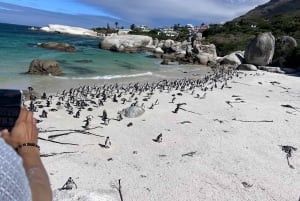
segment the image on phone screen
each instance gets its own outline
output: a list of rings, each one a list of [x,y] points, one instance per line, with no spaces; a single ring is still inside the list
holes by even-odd
[[[0,89],[0,130],[4,129],[8,129],[10,131],[13,127],[18,117],[20,111],[20,107],[22,102],[22,92],[19,90],[4,89]]]

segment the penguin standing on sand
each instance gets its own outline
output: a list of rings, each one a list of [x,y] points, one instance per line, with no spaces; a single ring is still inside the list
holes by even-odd
[[[106,148],[110,148],[111,146],[111,142],[109,136],[107,136],[105,142],[104,147]]]
[[[157,139],[153,139],[154,142],[161,143],[162,141],[162,133],[161,133],[155,138]]]

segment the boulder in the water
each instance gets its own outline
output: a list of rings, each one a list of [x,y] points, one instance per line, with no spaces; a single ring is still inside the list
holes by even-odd
[[[30,74],[47,75],[52,74],[50,75],[57,76],[62,75],[62,71],[60,67],[60,65],[57,61],[53,60],[44,60],[34,59],[31,63],[28,72]]]
[[[61,43],[51,42],[48,42],[44,43],[39,43],[38,46],[44,48],[57,50],[61,51],[72,52],[76,52],[76,50],[75,46],[71,45],[67,43]]]

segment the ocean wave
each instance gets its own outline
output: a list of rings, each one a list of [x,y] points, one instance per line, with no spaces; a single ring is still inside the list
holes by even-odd
[[[48,76],[53,77],[59,79],[64,79],[81,80],[87,79],[94,80],[109,80],[113,79],[128,78],[135,77],[146,76],[150,76],[154,74],[151,72],[147,72],[145,73],[134,74],[120,75],[109,75],[101,76],[85,77],[70,77],[58,76],[54,76],[50,75]]]

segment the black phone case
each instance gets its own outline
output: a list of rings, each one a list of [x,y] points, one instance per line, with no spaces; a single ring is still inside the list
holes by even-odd
[[[4,129],[8,129],[10,132],[13,127],[19,115],[21,103],[22,103],[22,92],[18,90],[17,90],[0,89],[0,130]]]

